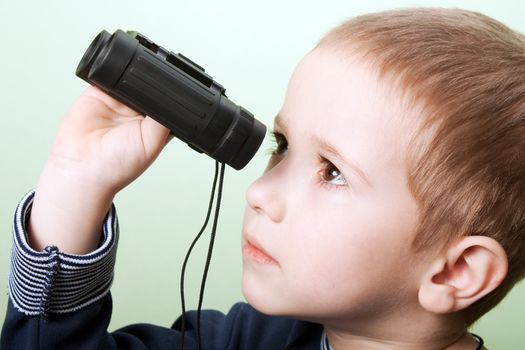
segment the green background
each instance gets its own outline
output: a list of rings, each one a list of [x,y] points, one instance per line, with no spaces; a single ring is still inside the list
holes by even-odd
[[[289,77],[295,65],[327,30],[347,18],[361,13],[398,7],[415,6],[459,7],[481,11],[524,33],[525,1],[289,1],[104,1],[0,1],[0,29],[1,36],[0,61],[1,77],[0,157],[2,166],[0,174],[0,281],[7,281],[11,243],[11,220],[16,204],[25,193],[34,187],[62,116],[76,96],[85,88],[86,84],[74,76],[76,66],[87,46],[100,30],[131,29],[141,32],[169,50],[182,53],[206,68],[207,72],[226,87],[230,98],[248,109],[269,126],[281,105]],[[192,151],[176,139],[168,146],[154,165],[141,177],[117,196],[116,202],[121,224],[121,238],[113,287],[114,309],[111,329],[135,322],[147,322],[169,326],[180,311],[178,282],[183,255],[204,218],[214,167],[213,161]],[[270,143],[265,143],[255,159],[240,173],[227,168],[224,198],[217,239],[203,307],[226,311],[233,303],[242,299],[240,288],[241,260],[239,245],[245,190],[264,168]],[[525,288],[523,284],[516,287],[502,304],[475,325],[474,331],[482,335],[492,349],[520,349],[525,301]],[[189,274],[186,282],[189,308],[195,308],[207,243],[201,242],[190,261]],[[7,287],[0,295],[1,321],[7,302]]]

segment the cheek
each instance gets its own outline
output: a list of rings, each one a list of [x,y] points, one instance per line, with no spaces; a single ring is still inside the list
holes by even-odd
[[[283,254],[284,260],[282,265],[284,273],[288,275],[299,289],[308,290],[313,290],[314,294],[323,292],[327,290],[333,290],[342,279],[352,278],[356,277],[360,268],[360,262],[366,261],[371,253],[366,244],[366,240],[362,240],[354,231],[355,227],[349,224],[349,220],[342,215],[337,215],[317,211],[316,215],[312,215],[296,221],[288,231],[289,236],[287,240],[289,254]]]
[[[409,263],[410,255],[410,239],[409,234],[413,222],[406,220],[393,208],[387,206],[380,207],[372,198],[368,202],[362,199],[356,207],[348,206],[339,209],[325,210],[319,206],[316,211],[316,215],[311,215],[295,222],[288,232],[290,236],[289,246],[297,248],[289,250],[291,253],[284,262],[283,267],[288,269],[293,279],[303,287],[308,284],[319,292],[337,293],[337,289],[348,293],[348,288],[366,288],[370,286],[388,284],[397,277],[401,269]]]

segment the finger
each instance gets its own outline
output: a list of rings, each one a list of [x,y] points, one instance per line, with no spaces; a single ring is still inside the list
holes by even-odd
[[[110,96],[106,93],[97,87],[93,86],[88,86],[83,95],[95,98],[105,104],[106,106],[117,114],[124,115],[139,115],[140,113],[129,107],[123,103]]]

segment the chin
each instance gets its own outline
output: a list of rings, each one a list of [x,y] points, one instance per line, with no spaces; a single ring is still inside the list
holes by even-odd
[[[301,315],[300,309],[294,310],[293,307],[294,305],[280,293],[275,290],[269,290],[266,288],[259,288],[258,284],[251,283],[247,277],[243,276],[242,285],[242,292],[245,299],[251,306],[259,312],[269,316],[274,316],[298,319],[305,319],[304,315]]]
[[[281,307],[278,306],[283,302],[271,293],[267,292],[265,288],[258,288],[256,284],[251,281],[247,277],[243,275],[242,284],[242,292],[244,297],[249,304],[258,311],[264,314],[271,316],[285,316],[285,310]]]

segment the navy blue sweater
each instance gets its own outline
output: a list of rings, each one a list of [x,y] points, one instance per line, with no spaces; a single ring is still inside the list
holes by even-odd
[[[9,279],[9,303],[1,334],[0,349],[160,349],[179,349],[181,317],[170,328],[147,324],[130,325],[110,333],[107,329],[112,314],[112,299],[109,291],[112,280],[118,239],[118,224],[114,206],[104,221],[103,239],[98,249],[88,254],[79,256],[62,253],[55,247],[48,247],[42,252],[36,252],[28,246],[25,225],[35,193],[30,193],[21,202],[16,210],[13,228],[13,245],[11,269]],[[202,349],[265,349],[321,349],[322,326],[311,323],[263,315],[245,303],[238,303],[226,314],[211,310],[202,311],[201,318]],[[185,349],[197,349],[196,329],[196,312],[188,312],[186,318]]]

